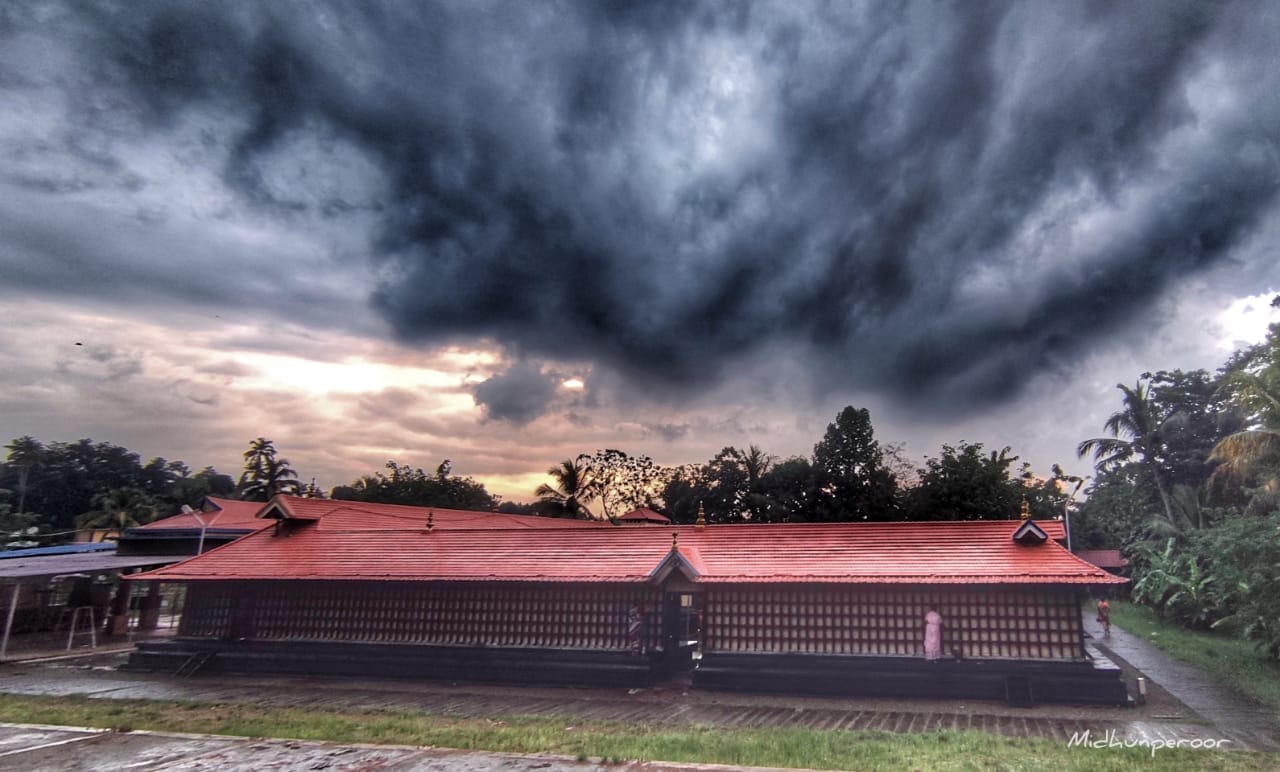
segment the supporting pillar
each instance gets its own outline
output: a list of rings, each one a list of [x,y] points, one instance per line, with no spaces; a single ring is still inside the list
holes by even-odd
[[[2,641],[0,641],[0,660],[3,660],[7,654],[7,647],[10,637],[19,597],[21,584],[15,581],[12,590],[9,609],[7,615]]]
[[[127,634],[128,628],[129,602],[131,591],[131,582],[125,581],[121,577],[115,594],[111,602],[108,617],[107,634],[114,636],[122,636]]]
[[[140,608],[140,614],[138,630],[154,630],[158,627],[162,598],[160,591],[160,582],[153,581],[149,583],[149,592],[142,600]]]

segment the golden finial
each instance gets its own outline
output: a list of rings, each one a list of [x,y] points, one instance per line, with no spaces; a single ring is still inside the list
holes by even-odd
[[[702,501],[700,501],[695,524],[698,528],[705,527],[706,523],[705,513]]]
[[[434,513],[429,511],[426,527],[426,531],[429,533],[433,531],[434,525],[433,518],[434,520]]]
[[[672,537],[672,545],[671,549],[673,552],[678,551],[678,532],[673,532]]]
[[[1028,500],[1023,496],[1021,507],[1021,520],[1027,520],[1031,518]]]

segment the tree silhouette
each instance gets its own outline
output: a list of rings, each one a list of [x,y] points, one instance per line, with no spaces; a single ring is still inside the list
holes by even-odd
[[[249,448],[243,455],[245,463],[244,470],[239,481],[238,488],[241,500],[266,501],[277,494],[284,493],[297,494],[301,488],[296,471],[291,468],[287,459],[279,458],[273,441],[260,437],[250,442]]]

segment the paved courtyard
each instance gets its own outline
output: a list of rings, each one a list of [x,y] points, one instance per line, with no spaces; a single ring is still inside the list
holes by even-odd
[[[143,732],[121,733],[83,729],[0,724],[0,770],[21,770],[25,772],[68,772],[86,770],[135,770],[151,772],[214,770],[221,772],[261,772],[267,770],[326,770],[330,772],[546,772],[705,772],[730,769],[722,766],[641,762],[604,765],[554,756],[472,752],[402,746],[358,745]],[[756,772],[772,772],[766,768],[757,768]]]
[[[703,725],[733,727],[803,727],[828,730],[934,731],[940,729],[973,729],[1011,737],[1037,737],[1065,743],[1075,734],[1090,730],[1095,738],[1109,732],[1134,740],[1227,740],[1226,748],[1280,751],[1280,722],[1275,712],[1228,691],[1190,667],[1169,658],[1144,641],[1117,629],[1108,638],[1091,629],[1096,644],[1121,664],[1131,688],[1138,673],[1150,680],[1150,702],[1137,708],[1054,706],[1015,709],[997,702],[863,699],[747,695],[688,691],[679,682],[644,690],[551,688],[290,677],[199,676],[182,680],[166,674],[134,673],[117,669],[127,655],[119,652],[33,662],[9,663],[0,668],[0,692],[19,694],[84,694],[96,699],[171,699],[220,704],[250,703],[261,706],[404,710],[472,717],[522,715],[562,717],[569,721],[608,720],[650,725]],[[65,728],[0,727],[0,769],[405,769],[592,769],[573,760],[498,754],[469,754],[417,748],[366,747],[136,733],[124,734]],[[693,769],[677,765],[631,765],[632,769]]]

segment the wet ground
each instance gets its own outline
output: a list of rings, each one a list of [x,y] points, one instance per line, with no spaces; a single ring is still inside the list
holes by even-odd
[[[1061,742],[1089,729],[1097,737],[1109,731],[1133,740],[1225,740],[1224,748],[1280,750],[1280,721],[1275,712],[1233,693],[1139,639],[1116,629],[1109,638],[1094,630],[1095,644],[1120,666],[1132,693],[1137,676],[1148,680],[1147,702],[1132,708],[1059,705],[1019,708],[984,701],[856,699],[755,695],[691,691],[681,682],[643,690],[551,688],[297,677],[198,676],[186,679],[117,670],[127,656],[122,652],[12,664],[0,667],[0,692],[51,695],[84,694],[97,699],[169,699],[208,703],[292,707],[337,707],[353,710],[412,710],[445,715],[487,717],[522,715],[563,717],[570,720],[608,720],[650,725],[750,727],[802,727],[827,730],[933,731],[940,729],[973,729],[1011,737],[1038,737]],[[561,758],[454,752],[430,749],[351,746],[188,736],[9,727],[0,732],[0,769],[255,769],[383,769],[546,770],[604,768]],[[690,769],[695,766],[638,764],[607,769]]]
[[[183,734],[140,732],[123,733],[83,729],[0,724],[0,770],[22,770],[26,772],[68,772],[86,770],[134,770],[150,772],[171,772],[205,770],[259,772],[270,770],[326,770],[330,772],[611,772],[688,772],[729,769],[713,765],[684,765],[655,762],[629,762],[605,765],[557,756],[505,754],[400,746],[345,745],[284,740],[245,739]]]
[[[1233,747],[1273,751],[1280,750],[1280,712],[1232,690],[1211,678],[1193,666],[1169,656],[1138,636],[1113,626],[1109,635],[1104,634],[1099,623],[1085,614],[1085,628],[1095,644],[1124,670],[1131,693],[1135,693],[1134,679],[1139,675],[1147,680],[1149,714],[1154,718],[1162,718],[1165,713],[1178,710],[1181,715],[1196,716],[1214,726],[1217,736],[1230,739]]]

